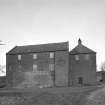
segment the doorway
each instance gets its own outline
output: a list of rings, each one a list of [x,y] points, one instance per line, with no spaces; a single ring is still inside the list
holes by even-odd
[[[83,82],[83,77],[79,77],[78,80],[78,84],[81,84],[82,86]]]

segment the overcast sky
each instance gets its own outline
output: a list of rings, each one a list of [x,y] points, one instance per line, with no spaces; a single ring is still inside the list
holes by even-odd
[[[105,0],[0,0],[0,38],[3,42],[1,43],[6,43],[6,45],[0,46],[0,64],[5,65],[6,63],[5,57],[5,53],[7,52],[15,46],[18,45],[27,45],[47,43],[60,42],[69,41],[70,49],[70,50],[76,46],[79,37],[81,38],[84,45],[88,47],[97,52],[97,64],[100,66],[101,62],[105,61]]]

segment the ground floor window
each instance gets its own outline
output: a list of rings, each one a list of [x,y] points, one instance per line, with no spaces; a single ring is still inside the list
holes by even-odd
[[[33,64],[33,71],[36,72],[37,70],[37,64]]]
[[[54,71],[54,64],[49,64],[49,71]]]

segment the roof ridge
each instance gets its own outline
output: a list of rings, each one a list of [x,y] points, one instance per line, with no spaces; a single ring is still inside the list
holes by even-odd
[[[83,44],[79,44],[69,52],[71,53],[69,54],[74,54],[87,53],[96,53],[96,52],[86,46],[83,45]]]
[[[55,51],[68,50],[69,50],[69,46],[68,48],[69,42],[62,42],[58,43],[53,43],[47,44],[49,43],[45,44],[33,45],[17,46],[8,52],[7,54],[13,54],[20,53],[24,53],[37,52],[44,52]]]
[[[49,45],[58,44],[69,43],[69,41],[65,41],[67,42],[60,42],[50,43],[46,43],[42,44],[44,43],[39,44],[29,45],[21,45],[23,46],[19,45],[21,46],[15,46],[17,47],[21,47],[34,46],[38,46],[45,45]]]

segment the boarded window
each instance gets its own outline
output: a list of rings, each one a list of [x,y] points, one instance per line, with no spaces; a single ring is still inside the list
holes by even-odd
[[[18,55],[18,60],[21,60],[21,55]]]
[[[33,54],[33,59],[37,59],[37,54]]]
[[[54,52],[50,52],[50,58],[54,58]]]
[[[85,54],[85,59],[88,60],[90,59],[90,55],[88,53],[86,56]]]
[[[79,60],[79,55],[75,55],[75,60],[79,61],[77,60]]]
[[[50,71],[54,71],[54,64],[49,64],[49,69]]]
[[[34,72],[37,71],[37,64],[33,64],[33,70]]]

